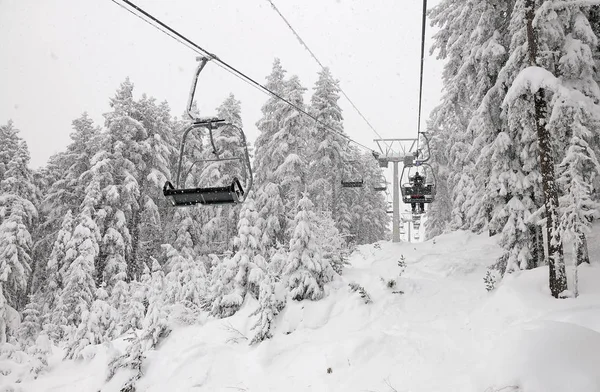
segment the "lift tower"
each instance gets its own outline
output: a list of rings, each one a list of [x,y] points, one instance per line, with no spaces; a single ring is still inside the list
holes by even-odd
[[[399,230],[400,216],[400,190],[398,164],[400,163],[412,165],[417,155],[417,139],[373,139],[378,145],[381,154],[374,154],[379,163],[380,167],[384,168],[388,168],[390,162],[393,163],[393,221],[392,242],[400,242],[400,234]]]

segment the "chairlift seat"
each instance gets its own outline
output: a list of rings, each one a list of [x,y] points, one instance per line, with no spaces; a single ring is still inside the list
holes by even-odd
[[[243,199],[244,191],[239,180],[234,178],[231,185],[220,187],[194,188],[184,189],[176,189],[168,180],[163,187],[163,194],[171,201],[172,205],[177,207],[184,206],[192,206],[197,204],[210,205],[235,204],[240,203]]]
[[[341,183],[343,188],[358,188],[363,187],[364,181],[365,180],[362,180],[358,181],[342,181]]]
[[[374,189],[376,191],[386,191],[387,189],[387,187],[385,186],[375,186]]]
[[[404,185],[402,188],[403,192],[403,203],[432,203],[434,200],[434,189],[432,184],[428,184],[424,186],[414,186]]]

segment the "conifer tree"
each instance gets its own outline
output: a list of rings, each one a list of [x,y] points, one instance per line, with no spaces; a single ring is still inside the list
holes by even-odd
[[[266,266],[266,261],[260,253],[260,241],[261,235],[260,230],[256,225],[258,217],[253,198],[249,197],[245,202],[241,210],[238,225],[238,234],[234,240],[237,251],[230,260],[224,260],[223,265],[216,268],[213,275],[211,291],[212,295],[212,314],[221,317],[226,317],[236,312],[242,304],[247,293],[249,293],[257,299],[259,295],[260,283],[263,279]]]
[[[285,302],[277,298],[277,284],[274,278],[268,273],[260,284],[260,293],[258,298],[259,306],[255,312],[251,315],[258,315],[256,322],[252,328],[252,330],[256,330],[255,336],[251,340],[250,344],[256,344],[272,337],[271,329],[275,318],[283,308],[285,306]]]
[[[309,191],[312,195],[318,210],[329,210],[333,212],[337,211],[336,204],[340,190],[340,182],[339,173],[343,168],[342,160],[345,153],[346,143],[341,136],[333,132],[332,129],[340,134],[344,135],[342,110],[338,105],[340,89],[339,82],[332,77],[330,69],[326,68],[319,72],[319,78],[313,88],[314,92],[311,98],[310,113],[319,119],[320,123],[315,123],[311,130],[310,138],[313,145],[311,146]]]
[[[29,229],[37,212],[31,202],[15,195],[3,193],[0,197],[0,278],[4,290],[3,295],[7,301],[8,305],[19,308],[25,301],[28,280],[31,273],[31,260],[30,253],[32,241]]]
[[[38,216],[38,212],[34,205],[36,192],[31,171],[27,166],[30,160],[27,145],[20,137],[10,121],[6,126],[0,126],[0,281],[4,290],[3,295],[9,305],[18,309],[25,306],[32,270],[36,266],[32,264],[31,253],[33,244],[32,239],[33,226]]]
[[[273,153],[273,138],[280,129],[283,114],[280,109],[280,100],[270,97],[261,110],[264,116],[255,124],[260,132],[255,143],[255,154],[253,166],[255,175],[255,181],[256,207],[259,214],[259,226],[263,233],[262,243],[265,245],[274,243],[278,241],[283,242],[285,237],[285,230],[287,222],[284,212],[284,204],[285,194],[280,182],[274,177],[274,173],[278,166],[278,161],[274,160]],[[286,72],[282,67],[279,59],[275,59],[273,63],[272,72],[267,78],[266,87],[280,95],[284,94],[285,83],[284,78]]]
[[[154,347],[169,329],[167,323],[167,313],[164,304],[164,298],[163,293],[165,282],[164,272],[156,259],[152,259],[152,272],[150,284],[150,290],[148,298],[149,306],[143,324],[143,330],[142,337],[148,349]]]
[[[127,274],[128,279],[139,278],[142,272],[142,263],[152,255],[160,252],[160,244],[164,241],[162,229],[162,216],[166,215],[160,211],[159,205],[163,199],[162,188],[169,174],[170,158],[176,154],[176,146],[174,138],[175,123],[171,120],[169,105],[165,101],[157,105],[154,98],[149,98],[144,94],[140,100],[134,104],[138,115],[133,117],[142,124],[144,131],[137,131],[131,140],[132,153],[129,159],[134,165],[139,192],[128,222],[128,230],[131,236],[131,252],[127,263],[128,267]]]
[[[42,328],[40,317],[40,311],[38,308],[37,302],[39,302],[32,299],[29,303],[28,303],[23,311],[23,321],[19,328],[19,337],[22,343],[28,346],[33,344],[37,338]]]
[[[129,291],[127,306],[120,313],[121,326],[120,330],[124,333],[141,329],[143,320],[145,316],[145,305],[144,305],[147,289],[144,284],[138,281],[133,281],[128,285]],[[147,266],[145,268],[147,271]]]
[[[276,112],[281,119],[280,128],[273,136],[271,154],[275,169],[274,173],[274,182],[280,185],[286,201],[286,214],[292,220],[306,182],[308,145],[306,141],[308,137],[308,125],[305,117],[298,113],[296,109],[283,102],[279,102]],[[306,89],[301,86],[299,78],[294,75],[285,83],[283,93],[288,100],[300,108],[304,108],[303,94]]]
[[[309,198],[308,193],[304,193],[298,205],[298,212],[292,226],[293,233],[291,237],[289,253],[283,274],[287,277],[287,285],[292,299],[297,300],[309,299],[317,300],[323,297],[323,285],[333,279],[333,271],[331,265],[322,258],[322,251],[316,239],[315,227],[317,218],[313,210],[313,205]]]
[[[74,226],[73,215],[69,209],[64,217],[53,246],[47,266],[47,279],[46,281],[47,287],[44,291],[45,295],[44,305],[48,314],[55,310],[55,304],[64,286],[63,281],[66,270],[67,255],[68,245],[70,241]]]
[[[108,303],[108,294],[103,285],[95,291],[95,299],[90,308],[82,313],[82,319],[74,335],[69,343],[65,357],[69,359],[78,358],[82,350],[89,345],[96,345],[111,340],[116,336],[116,332],[119,319],[117,310]]]
[[[91,305],[94,299],[94,295],[96,288],[93,276],[94,274],[94,261],[98,254],[99,250],[98,242],[99,236],[98,229],[91,215],[90,209],[87,206],[78,217],[78,223],[74,230],[72,237],[69,243],[69,248],[74,250],[73,262],[68,266],[64,280],[64,289],[62,293],[62,301],[69,311],[67,318],[68,325],[78,327],[82,321],[83,313],[89,311]]]
[[[268,180],[277,167],[271,159],[272,150],[271,143],[274,136],[279,130],[282,113],[277,110],[280,102],[276,97],[270,97],[261,109],[263,116],[256,125],[260,132],[255,143],[255,158],[254,167],[256,174],[256,184],[259,188],[264,182]],[[284,77],[286,72],[281,65],[280,60],[276,58],[273,63],[271,74],[266,77],[267,81],[265,85],[268,89],[280,95],[284,93],[285,84]]]
[[[428,231],[443,232],[449,224],[454,228],[472,228],[478,232],[483,228],[480,210],[484,211],[483,219],[487,219],[486,213],[488,206],[487,199],[481,197],[481,190],[485,188],[484,183],[475,184],[476,173],[473,166],[482,145],[474,145],[475,138],[485,139],[485,144],[490,144],[493,136],[481,131],[481,125],[490,125],[491,132],[495,132],[494,124],[488,124],[493,117],[487,110],[482,112],[482,116],[473,118],[491,88],[495,85],[501,68],[507,58],[507,22],[511,16],[513,1],[482,2],[471,0],[458,3],[448,0],[440,3],[429,12],[432,23],[441,27],[434,37],[433,51],[438,50],[438,58],[447,60],[443,70],[444,92],[441,103],[432,113],[429,128],[434,134],[430,135],[431,159],[438,180],[436,195],[438,202],[429,210]],[[440,207],[451,203],[451,209]],[[472,119],[480,126],[470,125]],[[472,197],[475,202],[468,202]]]

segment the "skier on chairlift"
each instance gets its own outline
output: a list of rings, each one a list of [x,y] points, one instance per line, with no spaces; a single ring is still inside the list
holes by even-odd
[[[413,189],[413,193],[419,194],[418,193],[423,191],[423,186],[425,178],[417,172],[412,178],[410,182]],[[421,213],[420,214],[424,213],[424,202],[415,203],[417,202],[411,202],[411,209],[413,214]],[[419,211],[416,210],[417,205],[418,203]]]

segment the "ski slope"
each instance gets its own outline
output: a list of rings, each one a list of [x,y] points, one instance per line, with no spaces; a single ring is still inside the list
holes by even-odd
[[[197,326],[178,326],[145,361],[144,376],[137,384],[139,391],[341,391],[399,392],[452,391],[600,392],[600,250],[593,238],[600,238],[599,229],[590,238],[592,264],[579,268],[579,298],[554,300],[547,289],[547,267],[510,275],[493,293],[486,292],[483,280],[486,269],[502,253],[494,239],[465,232],[453,232],[422,243],[383,243],[362,246],[353,254],[343,276],[328,285],[326,298],[317,302],[289,302],[277,319],[272,339],[255,346],[249,346],[254,318],[250,316],[257,304],[248,299],[239,313],[227,319],[205,319]],[[130,374],[124,369],[106,384],[106,364],[110,356],[125,347],[122,339],[112,345],[91,348],[87,361],[61,361],[61,351],[56,349],[48,372],[32,382],[11,385],[26,391],[117,391]],[[373,302],[366,304],[360,294],[349,289],[351,281],[364,287]],[[399,278],[401,255],[407,267]],[[390,278],[398,281],[393,289],[386,285]]]

